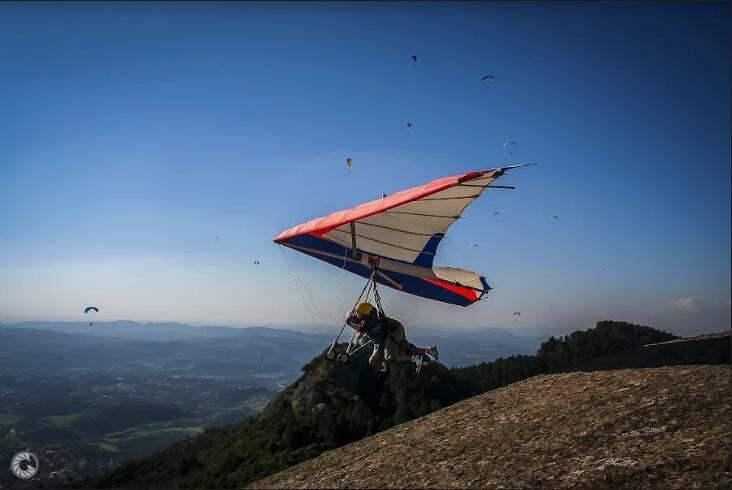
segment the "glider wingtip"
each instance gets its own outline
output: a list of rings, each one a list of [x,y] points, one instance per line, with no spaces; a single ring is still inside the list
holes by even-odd
[[[524,163],[506,166],[507,167],[502,167],[500,170],[506,171],[507,170],[529,166],[538,166],[538,163],[534,162],[529,162],[531,163]]]

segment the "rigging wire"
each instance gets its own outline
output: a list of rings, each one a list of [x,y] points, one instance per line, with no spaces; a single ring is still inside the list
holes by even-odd
[[[344,274],[347,260],[348,248],[342,243],[344,246],[344,250],[343,265],[341,269],[337,298],[337,309],[333,315],[333,329],[338,328],[338,315],[341,310],[341,296],[343,281]]]
[[[291,272],[296,286],[313,322],[317,329],[318,333],[322,341],[328,336],[323,334],[321,325],[315,317],[310,307],[303,291],[300,283],[298,281],[299,277],[296,272],[294,268],[288,259],[284,251],[282,250],[283,246],[279,244],[280,251],[287,265]],[[317,306],[314,302],[313,304],[317,309]],[[312,298],[308,291],[308,295]],[[304,288],[304,283],[302,285]]]
[[[293,265],[291,269],[299,281],[302,286],[303,290],[306,292],[324,324],[327,325],[327,321],[322,313],[312,295],[306,285],[305,281],[299,275]],[[279,246],[282,247],[282,245]],[[288,262],[289,264],[289,259]]]

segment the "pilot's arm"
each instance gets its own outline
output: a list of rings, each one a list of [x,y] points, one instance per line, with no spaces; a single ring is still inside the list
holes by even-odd
[[[353,318],[355,319],[349,319],[348,324],[355,330],[357,339],[361,339],[365,334],[364,332],[365,320],[360,320]]]

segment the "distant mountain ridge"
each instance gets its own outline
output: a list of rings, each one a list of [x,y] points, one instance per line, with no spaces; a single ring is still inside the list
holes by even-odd
[[[235,377],[268,373],[281,373],[284,378],[291,380],[297,378],[299,365],[323,349],[320,337],[294,331],[263,328],[229,329],[225,327],[192,331],[193,327],[166,326],[158,332],[146,325],[122,322],[109,328],[103,323],[92,325],[59,323],[32,322],[8,326],[0,324],[0,373],[73,374],[95,372],[122,375],[194,374],[198,376]],[[51,330],[39,329],[46,326],[55,327]]]
[[[208,326],[194,326],[185,324],[168,322],[162,323],[144,323],[129,321],[95,321],[91,326],[89,321],[77,322],[28,321],[12,324],[0,323],[0,328],[9,328],[44,330],[73,334],[86,334],[102,336],[153,341],[166,341],[230,337],[255,336],[263,336],[271,338],[287,337],[292,338],[319,338],[319,336],[292,329],[261,326],[240,327]]]
[[[332,326],[327,328],[328,335],[316,328],[314,333],[306,333],[295,329],[260,326],[241,327],[207,326],[194,326],[176,323],[143,323],[127,321],[103,322],[62,322],[34,321],[11,324],[0,324],[0,332],[14,330],[30,330],[47,331],[73,335],[89,337],[82,344],[104,343],[103,338],[127,341],[156,342],[194,342],[204,346],[206,339],[213,342],[220,341],[220,345],[228,350],[225,340],[230,339],[233,345],[241,345],[246,342],[267,347],[260,357],[272,360],[269,343],[281,342],[290,348],[307,353],[305,358],[295,355],[298,364],[292,367],[297,373],[301,364],[320,352],[331,342],[335,332]],[[450,366],[462,366],[495,359],[502,356],[517,354],[529,354],[535,351],[541,341],[538,337],[523,337],[498,328],[487,328],[482,330],[462,332],[449,329],[434,329],[411,328],[407,330],[409,339],[419,345],[427,346],[435,344],[439,346],[442,360]],[[277,361],[285,361],[291,357],[283,350],[283,357]],[[2,356],[2,345],[0,345],[0,359]],[[300,347],[292,343],[301,342]]]

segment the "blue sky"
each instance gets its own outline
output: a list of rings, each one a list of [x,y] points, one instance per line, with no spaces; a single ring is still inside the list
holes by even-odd
[[[601,319],[622,319],[686,334],[730,328],[730,10],[726,3],[565,2],[447,3],[39,3],[0,3],[0,252],[0,319],[79,319],[83,305],[98,304],[102,320],[180,321],[198,324],[332,324],[363,284],[359,278],[287,249],[283,252],[307,286],[315,304],[312,316],[305,308],[289,268],[271,237],[294,224],[446,175],[517,162],[540,163],[514,172],[502,182],[518,190],[494,190],[470,207],[442,245],[437,263],[481,271],[494,288],[487,300],[465,309],[384,291],[386,301],[407,326],[448,325],[452,328],[505,327],[516,333],[584,328]],[[500,145],[508,139],[519,142],[512,155]],[[353,158],[351,175],[344,163]]]

